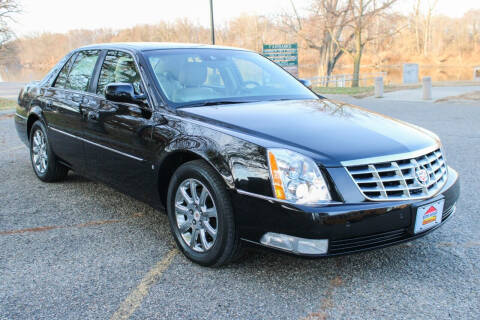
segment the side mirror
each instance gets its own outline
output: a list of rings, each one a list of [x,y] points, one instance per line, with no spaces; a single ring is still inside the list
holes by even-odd
[[[306,79],[299,79],[300,82],[305,86],[309,88],[311,88],[312,84],[310,80]]]
[[[135,94],[134,88],[132,84],[128,83],[110,83],[105,88],[105,96],[107,100],[115,102],[125,103],[140,104],[144,104],[144,100],[146,99],[146,95],[139,95]]]

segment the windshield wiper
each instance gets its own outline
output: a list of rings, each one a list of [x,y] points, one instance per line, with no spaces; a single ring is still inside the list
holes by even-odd
[[[214,101],[205,101],[197,103],[187,104],[180,106],[179,107],[179,108],[194,107],[213,106],[217,105],[236,104],[244,103],[255,102],[256,101],[249,101],[229,100],[222,100],[218,101],[212,100]]]

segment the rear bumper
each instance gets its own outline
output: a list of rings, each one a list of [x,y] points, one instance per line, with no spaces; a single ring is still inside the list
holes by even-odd
[[[423,200],[380,202],[367,201],[356,203],[346,203],[317,207],[292,205],[246,195],[235,192],[232,195],[236,217],[240,230],[241,238],[246,241],[261,245],[260,240],[264,234],[270,232],[308,239],[328,239],[328,250],[326,254],[305,256],[327,256],[351,253],[366,250],[388,246],[412,240],[423,236],[435,230],[449,220],[455,210],[455,205],[460,193],[460,186],[458,176],[455,170],[449,168],[449,174],[447,182],[440,192],[434,197]],[[442,223],[422,233],[414,234],[413,230],[415,223],[416,211],[417,207],[440,200],[445,199]]]

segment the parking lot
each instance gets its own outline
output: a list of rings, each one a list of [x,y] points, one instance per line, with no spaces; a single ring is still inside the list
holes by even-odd
[[[47,184],[40,182],[32,172],[27,149],[18,139],[14,128],[12,115],[0,114],[0,319],[288,319],[480,319],[480,198],[478,194],[480,183],[480,103],[458,104],[408,102],[347,98],[351,102],[424,127],[437,133],[444,143],[448,164],[456,169],[461,176],[462,192],[455,216],[439,230],[411,243],[353,255],[323,259],[309,260],[261,250],[249,250],[244,260],[220,269],[205,268],[193,264],[176,250],[165,215],[146,205],[105,186],[71,173],[66,182]]]

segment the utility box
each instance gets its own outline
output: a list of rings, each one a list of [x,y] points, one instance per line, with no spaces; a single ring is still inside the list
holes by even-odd
[[[475,67],[474,69],[473,76],[473,80],[476,81],[480,81],[480,65],[479,67]]]
[[[415,84],[419,82],[419,66],[418,64],[410,63],[406,63],[404,64],[403,65],[403,83],[406,84]]]

